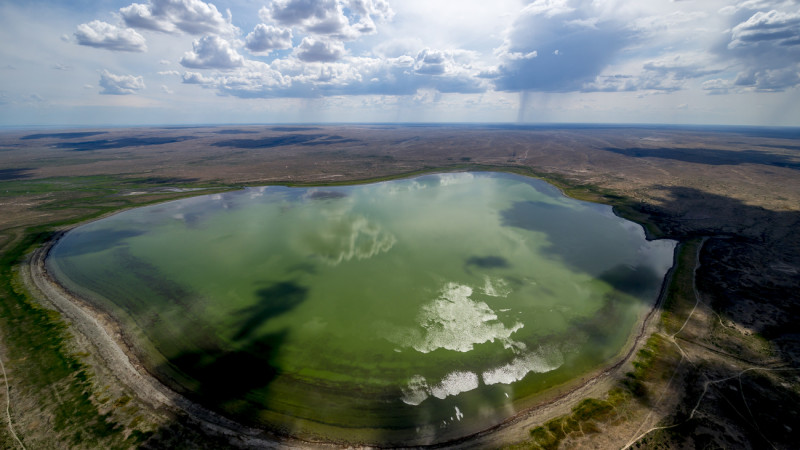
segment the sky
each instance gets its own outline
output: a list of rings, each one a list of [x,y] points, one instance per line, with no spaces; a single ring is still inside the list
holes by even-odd
[[[126,0],[0,0],[0,126],[77,126],[218,123],[391,122],[636,123],[800,126],[800,0],[533,0]]]

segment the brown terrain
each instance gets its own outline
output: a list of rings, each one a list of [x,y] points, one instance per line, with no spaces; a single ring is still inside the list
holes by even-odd
[[[235,424],[165,389],[139,366],[114,324],[49,281],[41,265],[46,245],[58,230],[124,208],[248,185],[348,183],[448,170],[503,170],[544,178],[574,197],[611,204],[620,215],[643,224],[650,237],[678,239],[682,246],[662,299],[625,356],[594,376],[565,387],[556,396],[486,432],[440,446],[550,448],[796,448],[800,434],[800,237],[800,129],[736,129],[600,126],[531,127],[499,126],[351,126],[249,126],[13,131],[0,132],[0,356],[5,387],[0,387],[0,405],[6,404],[0,446],[11,448],[184,448],[341,446],[273,436]]]

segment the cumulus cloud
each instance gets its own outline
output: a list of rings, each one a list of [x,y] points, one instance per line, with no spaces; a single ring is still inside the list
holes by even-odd
[[[217,80],[212,77],[207,77],[200,73],[196,72],[185,72],[182,77],[182,82],[185,84],[210,85],[216,84]]]
[[[306,31],[321,34],[343,34],[349,22],[344,15],[342,4],[334,0],[273,0],[259,11],[260,16],[266,20],[271,20],[285,26],[298,26]]]
[[[197,40],[193,41],[193,51],[185,53],[180,62],[184,67],[206,69],[212,68],[217,69],[229,69],[240,67],[244,64],[245,59],[233,48],[229,42],[217,36],[209,35]]]
[[[584,83],[581,91],[588,92],[628,92],[637,90],[642,86],[633,75],[627,74],[613,74],[611,75],[598,75],[593,81]]]
[[[259,53],[268,53],[273,50],[287,49],[292,47],[292,34],[291,29],[285,28],[280,28],[263,24],[258,24],[253,31],[246,36],[245,41],[246,48],[252,52]]]
[[[259,10],[259,15],[264,22],[273,22],[286,27],[296,27],[306,33],[317,35],[322,35],[341,40],[351,40],[363,35],[376,33],[376,22],[390,20],[394,14],[386,0],[272,0]]]
[[[439,75],[444,73],[446,69],[447,58],[444,52],[436,50],[424,49],[417,55],[415,65],[416,72],[422,74]]]
[[[424,49],[414,57],[405,55],[394,58],[379,58],[346,56],[334,62],[306,62],[296,58],[275,59],[271,64],[247,60],[242,67],[222,73],[217,73],[207,76],[190,71],[183,75],[183,83],[216,88],[220,94],[244,98],[258,98],[291,97],[298,98],[343,95],[415,95],[419,92],[440,93],[474,93],[487,91],[488,84],[475,76],[479,69],[473,68],[458,52]],[[426,64],[435,65],[444,64],[447,68],[439,73],[432,74],[422,68]]]
[[[782,91],[788,88],[800,85],[800,65],[794,64],[784,68],[776,69],[754,70],[743,72],[739,74],[734,82],[735,86],[746,88],[751,88],[761,91],[768,91],[775,92]]]
[[[708,61],[704,60],[705,55],[691,55],[683,54],[651,61],[644,64],[643,68],[660,76],[667,76],[677,80],[682,80],[698,78],[719,73],[722,69],[708,66]]]
[[[133,94],[137,91],[144,89],[145,87],[142,76],[122,75],[117,75],[105,70],[101,74],[99,84],[102,89],[99,94],[110,95],[126,95]]]
[[[731,41],[728,45],[729,48],[757,45],[761,43],[767,43],[782,46],[800,46],[800,12],[794,13],[788,13],[775,10],[766,12],[760,11],[755,13],[747,20],[735,26],[731,32]]]
[[[147,50],[145,38],[132,28],[120,28],[111,24],[99,20],[95,20],[88,23],[79,25],[74,33],[77,43],[81,45],[117,51],[139,52],[143,52]]]
[[[703,90],[710,94],[715,95],[727,94],[732,87],[732,83],[728,80],[717,78],[718,79],[713,79],[703,82],[702,87]]]
[[[503,55],[508,59],[513,60],[530,59],[538,57],[538,51],[535,50],[527,53],[517,52],[508,52]],[[553,54],[557,55],[559,50],[554,50]]]
[[[358,16],[362,18],[367,18],[369,17],[376,18],[380,21],[390,21],[394,16],[394,12],[391,8],[388,1],[384,0],[350,0],[347,4],[350,10],[354,12]]]
[[[160,75],[180,76],[182,82],[213,90],[222,95],[245,98],[306,97],[353,95],[396,95],[422,101],[442,99],[442,93],[478,93],[490,90],[513,92],[608,92],[643,91],[666,93],[690,88],[710,94],[725,94],[746,91],[779,91],[800,85],[800,13],[794,0],[744,0],[718,11],[719,6],[695,3],[576,0],[526,0],[523,10],[494,29],[496,42],[468,48],[481,48],[480,53],[459,48],[465,41],[433,47],[423,38],[436,32],[411,38],[390,33],[383,42],[351,42],[376,32],[380,23],[392,20],[394,13],[387,0],[265,0],[258,2],[260,23],[244,36],[232,23],[232,15],[203,0],[137,0],[120,10],[118,26],[97,20],[80,26],[71,40],[83,45],[122,51],[146,51],[145,39],[136,30],[150,30],[179,35],[197,35],[192,47],[179,61],[184,68],[197,71],[180,72],[161,70]],[[120,88],[109,72],[103,93],[132,93],[142,88],[134,83]],[[246,59],[254,54],[266,55],[287,49],[269,62]]]
[[[427,75],[439,75],[459,73],[463,75],[475,76],[479,75],[473,70],[471,70],[473,60],[475,55],[470,52],[462,50],[444,50],[425,48],[419,51],[414,59],[413,64],[414,71],[418,74]]]
[[[120,14],[126,25],[135,28],[146,29],[168,33],[177,33],[182,32],[194,35],[209,34],[227,35],[232,36],[238,34],[238,29],[232,25],[230,11],[225,18],[213,4],[207,3],[200,0],[148,0],[147,4],[135,3],[120,9]]]
[[[591,92],[657,91],[662,92],[669,92],[686,89],[688,80],[701,78],[721,73],[724,69],[708,65],[708,55],[699,53],[683,53],[675,55],[667,55],[655,60],[646,61],[638,72],[625,74],[600,74],[595,80],[584,84],[582,91]]]
[[[339,41],[335,41],[305,37],[297,48],[296,53],[297,58],[305,62],[331,62],[339,60],[345,53],[344,45]]]
[[[791,6],[796,1],[794,0],[743,0],[734,5],[729,5],[722,8],[718,11],[722,14],[730,15],[735,14],[743,10],[747,11],[771,9],[782,4]]]
[[[504,44],[495,52],[502,61],[494,73],[496,89],[503,91],[538,91],[561,92],[581,90],[584,85],[593,81],[613,60],[620,50],[634,42],[635,32],[623,21],[611,16],[604,16],[597,3],[586,0],[536,0],[523,9],[508,32]]]
[[[194,72],[186,72],[183,76],[183,83],[200,85],[207,88],[216,88],[220,94],[243,98],[265,98],[276,97],[291,87],[291,80],[272,68],[267,63],[247,60],[241,68],[227,73],[219,73],[209,76]]]
[[[716,49],[719,56],[737,61],[742,68],[733,83],[739,90],[780,91],[800,85],[798,74],[800,70],[800,13],[794,5],[767,5],[759,1],[757,5],[742,5],[742,11],[732,16],[733,23],[729,31],[730,35],[726,47]],[[758,6],[777,8],[752,12],[752,8]]]

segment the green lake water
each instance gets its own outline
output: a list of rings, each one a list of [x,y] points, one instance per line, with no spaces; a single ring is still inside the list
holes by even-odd
[[[264,187],[192,198],[127,211],[71,230],[54,247],[48,260],[49,271],[68,288],[117,317],[150,371],[172,387],[232,418],[300,437],[374,443],[422,443],[442,441],[485,429],[516,413],[530,398],[609,363],[624,348],[638,319],[656,300],[665,272],[672,266],[675,241],[647,241],[640,226],[614,216],[610,207],[572,200],[542,181],[509,174],[451,173],[364,185],[310,188]]]

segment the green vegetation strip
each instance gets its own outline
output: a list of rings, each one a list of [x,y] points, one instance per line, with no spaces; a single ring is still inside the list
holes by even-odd
[[[697,300],[694,293],[694,273],[698,248],[702,240],[701,238],[694,238],[682,243],[681,248],[676,257],[676,263],[671,282],[668,288],[662,307],[661,321],[665,333],[670,335],[678,331],[687,319]]]
[[[28,229],[24,238],[0,257],[0,323],[5,331],[3,343],[16,381],[11,388],[22,388],[23,392],[17,396],[31,396],[35,399],[49,399],[56,402],[53,412],[52,422],[53,430],[57,433],[69,432],[65,445],[87,447],[108,447],[131,446],[144,439],[145,435],[135,430],[125,439],[120,432],[120,426],[109,418],[110,414],[101,414],[91,399],[93,389],[91,372],[79,358],[68,350],[66,341],[70,339],[66,325],[57,312],[43,308],[32,299],[22,286],[12,267],[23,260],[25,254],[48,239],[53,234],[44,227]],[[27,440],[24,430],[17,430],[23,443]]]
[[[638,353],[633,363],[634,368],[610,390],[606,399],[586,398],[573,407],[571,414],[557,417],[530,431],[531,440],[529,444],[534,448],[548,449],[557,449],[563,440],[572,435],[583,436],[601,432],[602,426],[622,423],[628,419],[629,402],[634,401],[649,405],[652,400],[648,385],[653,382],[660,381],[668,378],[680,359],[680,355],[668,341],[658,334],[653,334]]]
[[[680,353],[661,333],[651,335],[632,363],[633,370],[627,373],[608,394],[606,400],[590,398],[584,399],[572,409],[572,414],[557,417],[530,431],[531,440],[524,445],[544,449],[557,449],[563,440],[570,436],[583,436],[600,432],[600,426],[617,424],[627,420],[625,412],[629,407],[628,402],[635,401],[647,406],[652,402],[649,385],[668,380],[680,361]],[[696,255],[701,239],[697,238],[682,243],[676,257],[677,262],[662,307],[661,324],[667,334],[678,330],[694,305],[694,297],[693,284]]]
[[[0,327],[12,394],[15,400],[36,406],[37,412],[27,411],[29,415],[40,416],[40,426],[14,423],[21,442],[28,447],[42,445],[42,441],[72,448],[133,448],[148,438],[149,433],[129,427],[137,422],[136,417],[123,434],[124,427],[113,419],[111,412],[101,413],[111,399],[98,399],[99,388],[94,382],[92,369],[70,350],[71,336],[65,323],[58,312],[42,307],[25,288],[16,269],[31,251],[51,238],[58,228],[92,219],[121,209],[228,189],[123,197],[117,194],[123,189],[145,189],[153,187],[154,179],[121,179],[117,177],[65,177],[45,180],[6,182],[0,183],[0,197],[33,194],[46,194],[53,199],[39,206],[39,210],[56,210],[56,221],[19,230],[3,230],[2,251],[0,255]],[[123,398],[111,402],[111,410],[125,407],[128,402]],[[12,421],[21,408],[11,403]],[[10,435],[1,436],[0,444],[10,443]],[[25,437],[29,431],[37,437]]]

